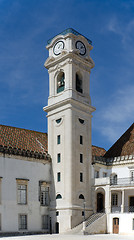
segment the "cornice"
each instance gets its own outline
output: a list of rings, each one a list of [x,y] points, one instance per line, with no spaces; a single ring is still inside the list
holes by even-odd
[[[130,164],[134,164],[134,155],[128,155],[124,156],[121,156],[107,159],[107,158],[95,156],[93,158],[93,164],[97,163],[100,164],[109,166],[120,165]]]
[[[48,57],[48,58],[45,63],[44,66],[48,69],[50,70],[48,71],[53,71],[55,70],[56,66],[54,65],[60,64],[64,64],[64,65],[68,63],[73,63],[80,66],[82,68],[86,68],[87,71],[91,71],[89,70],[91,69],[95,66],[94,62],[91,58],[90,56],[84,58],[83,56],[83,58],[79,56],[79,54],[78,50],[73,50],[69,52],[67,50],[63,50],[61,54],[60,55],[60,56],[53,58],[55,57]],[[68,61],[63,63],[63,61],[67,60],[68,58]],[[55,68],[53,68],[54,66]]]
[[[38,159],[42,159],[45,160],[49,162],[51,161],[51,159],[50,155],[46,152],[42,153],[40,152],[36,152],[28,150],[18,148],[14,148],[6,146],[0,145],[0,153],[3,153],[5,156],[5,154],[9,155],[13,155],[32,158]]]
[[[90,47],[91,49],[93,48],[92,45],[92,41],[86,37],[75,30],[71,28],[69,28],[63,31],[57,35],[53,37],[47,41],[48,45],[45,47],[48,49],[54,45],[54,43],[60,39],[66,39],[70,37],[75,39],[80,38],[84,40]]]
[[[49,112],[64,106],[64,108],[72,108],[74,107],[80,110],[81,112],[81,108],[84,112],[85,110],[85,114],[87,111],[89,115],[90,112],[90,114],[96,110],[96,108],[91,106],[91,105],[84,103],[81,102],[72,98],[67,98],[66,100],[62,100],[62,101],[56,103],[49,106],[44,107],[43,110],[48,113],[49,113],[49,117],[52,114],[54,113],[50,113]],[[70,104],[70,106],[68,106],[66,105]]]

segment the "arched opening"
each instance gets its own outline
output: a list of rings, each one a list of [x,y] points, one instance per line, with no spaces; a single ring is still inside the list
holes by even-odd
[[[65,87],[65,76],[64,72],[60,72],[57,77],[57,93],[59,93],[63,91]]]
[[[76,91],[81,92],[79,93],[83,93],[82,79],[83,78],[79,75],[81,74],[76,73]]]
[[[119,218],[113,218],[113,232],[114,234],[118,234],[119,232]]]
[[[104,195],[103,194],[99,192],[98,194],[97,192],[97,212],[103,212],[104,210]]]
[[[110,179],[110,184],[113,185],[117,185],[117,175],[118,174],[115,173],[111,174]]]
[[[80,193],[79,198],[79,199],[83,199],[84,200],[85,199],[82,193],[81,195]]]
[[[62,198],[61,194],[57,194],[56,199],[62,199]]]
[[[59,232],[59,222],[56,222],[55,227],[55,231],[57,235]]]

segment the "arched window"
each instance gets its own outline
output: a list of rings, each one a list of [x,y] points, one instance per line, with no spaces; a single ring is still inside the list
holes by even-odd
[[[76,73],[76,91],[81,92],[79,93],[83,93],[82,79],[83,78],[79,75],[81,74]]]
[[[110,180],[110,184],[113,185],[117,185],[117,174],[113,173],[112,175],[111,173]]]
[[[83,199],[84,200],[85,199],[82,193],[81,195],[80,193],[79,198],[79,199]]]
[[[57,93],[62,92],[64,90],[65,86],[65,76],[64,72],[60,72],[58,75],[57,80]]]
[[[61,194],[57,194],[56,199],[62,199],[62,198]]]
[[[97,212],[103,212],[104,210],[104,195],[100,192],[98,193],[97,194]]]

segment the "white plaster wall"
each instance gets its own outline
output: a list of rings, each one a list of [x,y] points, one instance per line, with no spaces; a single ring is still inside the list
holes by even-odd
[[[134,230],[132,229],[133,225],[134,213],[124,214],[126,213],[121,214],[120,212],[120,214],[116,213],[117,214],[110,214],[107,216],[108,228],[108,233],[113,233],[113,218],[119,218],[119,234],[134,234]]]
[[[129,166],[131,165],[120,165],[118,166],[112,166],[111,171],[112,169],[112,173],[116,173],[119,179],[120,178],[129,178],[130,176],[130,171]]]
[[[107,177],[109,177],[112,171],[112,169],[107,167],[108,166],[104,166],[100,164],[94,164],[96,165],[92,165],[92,178],[94,178],[95,174],[95,170],[98,170],[99,172],[99,178],[103,178],[103,173],[106,172],[107,173]]]
[[[0,156],[0,177],[2,177],[1,184],[1,199],[0,210],[2,227],[2,231],[10,232],[18,231],[18,214],[28,214],[28,231],[40,231],[42,226],[41,221],[41,216],[45,214],[49,214],[48,207],[44,207],[40,206],[39,198],[39,181],[41,180],[45,181],[50,182],[50,164],[45,164],[37,162],[29,161],[22,160],[13,158],[13,156],[9,158]],[[17,187],[16,178],[29,179],[28,184],[28,201],[27,205],[21,205],[17,204]]]
[[[118,165],[106,166],[104,166],[100,164],[94,164],[96,165],[92,165],[92,178],[94,178],[94,174],[95,170],[99,170],[99,178],[102,178],[103,176],[103,172],[106,172],[107,173],[107,177],[111,177],[109,176],[113,173],[117,174],[118,178],[129,178],[130,176],[130,172],[133,168],[134,170],[134,166],[131,164],[127,164],[121,165],[123,164]]]

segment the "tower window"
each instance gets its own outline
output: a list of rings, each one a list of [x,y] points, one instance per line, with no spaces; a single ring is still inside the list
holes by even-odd
[[[82,79],[78,73],[76,73],[76,91],[81,92],[79,93],[83,93],[82,84]]]
[[[83,182],[83,173],[80,173],[80,182]]]
[[[61,161],[61,154],[59,152],[57,155],[57,162],[60,163]]]
[[[59,216],[59,211],[56,211],[56,216]]]
[[[83,136],[80,135],[80,144],[84,145],[83,144]]]
[[[57,194],[56,199],[62,199],[62,198],[61,194]]]
[[[60,135],[58,135],[57,138],[57,144],[60,144]]]
[[[57,174],[57,182],[60,182],[61,180],[61,173],[59,171]]]
[[[81,195],[80,193],[79,198],[79,199],[83,199],[84,200],[85,199],[82,193]]]
[[[84,120],[79,118],[79,122],[82,124],[84,124]]]
[[[56,120],[56,122],[58,125],[61,121],[61,118],[60,118]]]
[[[83,163],[83,154],[80,154],[80,163]]]
[[[60,72],[57,78],[57,93],[59,93],[63,91],[65,86],[65,76],[64,72]]]

